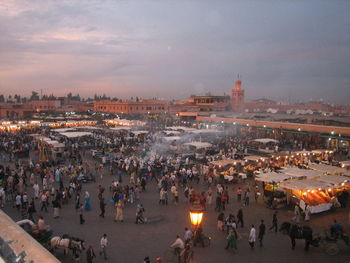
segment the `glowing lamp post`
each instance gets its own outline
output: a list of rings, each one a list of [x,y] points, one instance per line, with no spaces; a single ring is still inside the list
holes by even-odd
[[[201,224],[203,217],[203,208],[199,205],[193,205],[190,209],[190,216],[191,224],[196,228]]]

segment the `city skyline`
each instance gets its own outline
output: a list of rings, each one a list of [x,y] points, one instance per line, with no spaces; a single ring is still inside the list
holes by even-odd
[[[0,94],[18,94],[27,96],[34,91],[61,96],[71,92],[82,97],[91,97],[96,93],[118,98],[145,97],[184,99],[193,94],[204,94],[209,92],[216,95],[230,94],[237,74],[241,74],[247,100],[265,97],[277,100],[305,101],[322,99],[334,103],[349,104],[350,90],[350,78],[348,70],[350,63],[350,3],[343,1],[278,2],[274,1],[221,1],[215,5],[210,1],[59,1],[0,1]]]

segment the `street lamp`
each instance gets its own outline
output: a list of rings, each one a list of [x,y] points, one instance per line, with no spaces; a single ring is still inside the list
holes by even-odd
[[[203,218],[203,210],[202,206],[198,205],[193,205],[190,209],[189,214],[190,212],[190,216],[191,224],[195,227],[193,228],[197,228],[201,223]]]

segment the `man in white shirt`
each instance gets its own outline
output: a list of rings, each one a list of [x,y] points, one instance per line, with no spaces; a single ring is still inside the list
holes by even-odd
[[[107,260],[106,248],[108,243],[107,235],[105,234],[104,234],[101,239],[100,242],[101,250],[99,254],[100,254],[100,256],[103,254],[105,260]]]
[[[251,227],[248,241],[251,247],[251,249],[254,249],[254,245],[256,240],[256,231],[254,227],[254,225],[251,226]]]
[[[175,242],[169,247],[176,249],[175,250],[175,252],[178,256],[184,248],[184,243],[182,239],[177,235],[176,238]]]

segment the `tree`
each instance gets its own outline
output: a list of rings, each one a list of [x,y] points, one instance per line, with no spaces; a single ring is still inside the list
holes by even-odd
[[[32,91],[32,96],[31,94],[30,100],[39,100],[39,97],[38,92]]]

